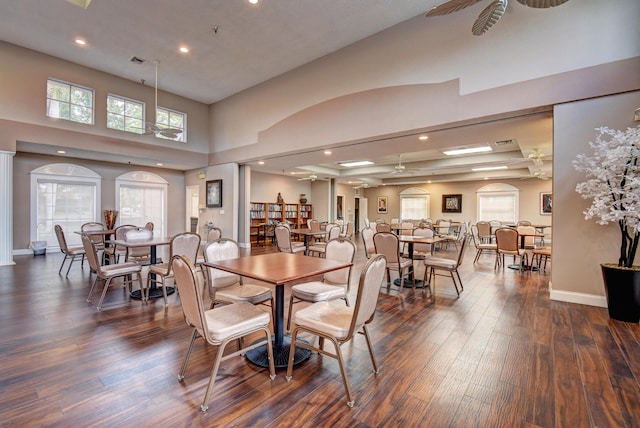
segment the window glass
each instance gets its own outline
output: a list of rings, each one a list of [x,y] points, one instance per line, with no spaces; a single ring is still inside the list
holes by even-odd
[[[144,111],[145,105],[143,102],[115,95],[109,94],[107,97],[107,127],[113,129],[140,134],[144,133]]]
[[[55,118],[62,119],[88,124],[94,124],[94,118],[93,112],[94,90],[53,79],[48,79],[47,84],[47,95],[46,112],[47,116]]]
[[[176,129],[183,131],[172,140],[186,142],[186,121],[187,117],[185,113],[172,110],[166,108],[158,107],[156,113],[156,124],[161,127]],[[157,137],[167,139],[172,139],[160,134],[156,134]]]
[[[416,220],[418,221],[429,218],[429,195],[419,195],[405,196],[401,195],[401,207],[400,218],[403,220]]]
[[[518,199],[518,192],[507,192],[505,193],[478,193],[478,221],[485,221],[498,220],[502,222],[515,223],[517,220],[518,215],[517,211]]]

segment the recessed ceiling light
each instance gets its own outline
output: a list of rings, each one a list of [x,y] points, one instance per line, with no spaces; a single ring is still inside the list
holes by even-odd
[[[360,166],[371,165],[375,163],[371,161],[351,161],[353,162],[349,162],[339,163],[340,166],[347,167],[351,167]]]
[[[82,46],[86,45],[86,41],[82,39],[78,38],[76,40],[75,38],[75,43]]]
[[[57,150],[57,153],[60,154],[66,154],[66,151],[64,150]]]
[[[475,153],[479,153],[483,152],[492,151],[492,148],[489,146],[481,146],[479,147],[469,148],[453,150],[443,151],[444,154],[448,156],[467,154]]]
[[[155,164],[158,166],[163,166],[163,163],[159,162]]]
[[[324,153],[326,155],[330,155],[333,153],[329,150],[325,150]]]
[[[432,182],[433,181],[429,180],[428,179],[427,184],[431,184]]]
[[[492,167],[482,167],[472,168],[472,171],[484,171],[499,170],[508,169],[508,167],[506,166],[494,166]]]
[[[484,180],[488,180],[489,178],[488,177],[484,177]]]
[[[259,165],[263,165],[266,163],[263,161],[259,161],[258,163]]]
[[[421,135],[419,138],[419,140],[424,141],[428,140],[430,138],[426,135]]]
[[[254,5],[258,3],[260,1],[258,0],[249,0],[249,3]]]
[[[184,46],[179,48],[179,51],[183,53],[189,53],[189,48]]]

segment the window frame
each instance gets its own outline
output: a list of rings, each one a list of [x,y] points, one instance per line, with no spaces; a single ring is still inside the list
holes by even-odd
[[[155,124],[161,126],[177,129],[181,129],[183,131],[174,139],[170,138],[160,134],[154,135],[158,138],[181,142],[186,143],[187,139],[187,113],[172,109],[160,106],[156,106],[155,119]],[[182,126],[175,126],[171,124],[171,116],[181,116],[182,120]],[[167,122],[161,122],[158,118],[159,112],[167,116]]]
[[[421,221],[430,218],[430,193],[423,189],[415,187],[403,190],[400,194],[400,219],[404,221],[405,220],[410,220]],[[403,201],[407,199],[424,199],[425,211],[424,216],[419,218],[408,218],[404,215],[403,210]]]
[[[498,183],[491,185],[485,186],[477,191],[476,200],[477,198],[477,210],[476,215],[477,221],[486,221],[499,220],[505,223],[513,223],[517,222],[519,214],[519,189],[511,185]],[[513,218],[494,218],[497,216],[491,216],[491,217],[484,215],[482,209],[483,205],[482,198],[495,197],[497,196],[511,196],[513,199]]]
[[[92,88],[49,77],[47,80],[45,111],[46,116],[55,119],[59,119],[87,125],[95,125],[95,90]],[[50,83],[58,85],[64,85],[68,87],[69,97],[67,101],[49,97],[49,85]],[[72,93],[74,89],[90,92],[91,99],[91,105],[88,107],[82,104],[73,103],[72,98]],[[90,109],[90,121],[86,122],[73,119],[72,117],[73,105],[83,109]],[[69,117],[64,117],[59,114],[55,115],[50,114],[52,107],[51,102],[68,105]],[[60,110],[58,107],[58,113]]]
[[[146,103],[143,101],[134,99],[112,93],[108,93],[106,99],[106,128],[136,134],[145,134]],[[109,110],[110,102],[111,99],[115,99],[121,101],[125,104],[123,113],[113,112]],[[127,115],[127,103],[139,105],[141,108],[141,115],[138,117]],[[123,128],[119,128],[110,126],[109,116],[110,114],[122,117]],[[127,120],[128,118],[140,121],[141,126],[140,128],[132,127],[127,128]],[[132,129],[137,129],[140,131],[130,130]]]

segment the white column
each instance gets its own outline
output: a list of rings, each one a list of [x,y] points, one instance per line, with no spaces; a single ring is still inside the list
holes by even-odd
[[[0,151],[0,266],[15,264],[13,260],[13,171],[13,162],[14,152]]]

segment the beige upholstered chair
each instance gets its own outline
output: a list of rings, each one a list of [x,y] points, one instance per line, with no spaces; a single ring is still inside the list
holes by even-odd
[[[346,237],[348,239],[352,239],[355,229],[355,225],[353,221],[348,221],[346,225],[346,228],[344,233],[340,233],[340,236]]]
[[[211,227],[213,228],[210,228],[207,234],[206,241],[208,243],[221,238],[222,236],[222,232],[220,228],[216,227]]]
[[[65,255],[59,269],[59,275],[68,257],[70,260],[65,276],[68,276],[71,266],[76,259],[79,258],[81,259],[81,266],[83,266],[85,257],[85,252],[84,247],[68,247],[66,241],[62,228],[59,224],[54,226],[56,236],[58,241],[61,252]]]
[[[399,235],[409,236],[413,235],[413,231],[415,227],[413,223],[408,221],[404,221],[402,222],[401,222],[399,226],[400,226]],[[407,243],[402,243],[402,254],[406,254],[405,253],[407,247]]]
[[[373,321],[381,283],[386,269],[385,257],[377,255],[369,260],[361,272],[356,299],[354,307],[336,305],[327,301],[319,302],[298,311],[294,315],[294,328],[292,335],[290,354],[286,377],[287,381],[291,381],[292,377],[295,347],[300,346],[338,360],[346,393],[348,406],[352,408],[355,402],[350,389],[343,357],[341,350],[341,345],[351,340],[361,331],[365,337],[375,374],[379,372],[367,326]],[[298,333],[308,333],[319,337],[319,346],[315,347],[306,341],[299,341]],[[333,343],[335,352],[330,352],[323,349],[325,338]]]
[[[492,238],[491,225],[488,221],[480,221],[476,223],[478,243],[488,243],[492,242]]]
[[[146,246],[144,247],[127,247],[125,258],[125,262],[149,263],[151,259],[151,246]],[[138,228],[126,230],[124,240],[151,240],[153,237],[153,231],[145,227],[144,228],[136,227]]]
[[[472,236],[475,248],[476,248],[476,255],[474,259],[474,263],[476,263],[481,255],[486,252],[490,252],[497,253],[497,243],[492,243],[489,238],[488,242],[484,242],[479,236],[479,232],[476,224],[471,227],[472,232]],[[485,224],[489,227],[489,222]]]
[[[334,224],[328,224],[327,227],[328,234],[326,235],[327,241],[322,242],[318,242],[308,247],[307,252],[308,255],[314,255],[320,257],[324,257],[327,243],[329,241],[337,238],[340,236],[341,226]]]
[[[401,258],[400,254],[399,239],[396,235],[390,232],[378,232],[373,237],[374,244],[376,253],[384,255],[386,259],[387,285],[387,289],[390,289],[391,280],[390,271],[395,271],[399,273],[400,283],[399,294],[401,294],[404,287],[404,280],[406,275],[413,272],[413,260],[409,259]],[[413,287],[415,290],[415,276],[413,279]]]
[[[518,231],[515,229],[506,227],[504,228],[500,228],[495,231],[497,250],[496,263],[495,261],[494,269],[496,269],[501,263],[504,270],[504,255],[513,255],[514,261],[518,258],[520,258],[520,273],[522,270],[523,264],[527,265],[528,256],[525,250],[520,247],[520,241]]]
[[[91,240],[95,245],[97,251],[103,252],[105,248],[104,240],[105,242],[105,235],[99,234],[88,233],[88,235]],[[94,222],[90,222],[82,225],[81,228],[81,232],[98,232],[106,230],[106,226],[100,223]],[[101,258],[103,263],[104,263],[106,257],[104,253],[102,253],[99,259]]]
[[[432,244],[420,243],[417,242],[413,244],[413,259],[418,260],[423,259],[428,256],[432,254]],[[434,231],[429,228],[421,226],[413,230],[413,236],[419,237],[430,238],[434,238]]]
[[[517,226],[516,229],[519,235],[523,234],[528,235],[533,235],[537,232],[533,226]],[[534,236],[524,236],[524,249],[531,250],[535,248]],[[519,236],[521,242],[523,237]]]
[[[269,328],[270,318],[269,313],[265,312],[246,302],[240,302],[214,309],[206,310],[200,292],[200,288],[191,262],[184,256],[174,256],[171,261],[176,283],[180,296],[180,300],[186,323],[194,328],[190,343],[178,377],[181,382],[184,378],[190,356],[196,339],[201,336],[208,344],[219,347],[215,357],[211,374],[201,407],[204,413],[208,408],[208,403],[219,367],[221,362],[233,357],[244,354],[249,350],[266,344],[268,354],[270,379],[275,379],[275,368]],[[232,353],[225,353],[226,346],[232,342],[242,343],[240,339],[255,333],[263,334],[264,340],[257,341]]]
[[[529,221],[523,220],[521,220],[517,222],[517,226],[530,226],[533,224]]]
[[[176,255],[187,256],[191,261],[196,260],[198,251],[200,244],[200,237],[197,233],[185,232],[172,237],[170,248],[170,258]],[[170,285],[166,282],[173,279],[173,273],[171,267],[171,263],[159,263],[161,264],[150,265],[146,289],[147,294],[146,299],[148,299],[150,286],[154,283],[158,286],[162,287],[165,307],[168,306],[166,286]]]
[[[82,234],[82,240],[87,259],[91,268],[96,274],[86,302],[90,303],[97,281],[101,280],[105,281],[104,287],[97,308],[101,312],[103,301],[105,297],[107,290],[112,284],[113,279],[119,277],[123,277],[123,285],[128,285],[129,291],[129,295],[132,291],[133,275],[137,276],[138,283],[142,289],[143,285],[141,275],[141,266],[135,263],[126,263],[106,265],[102,266],[99,261],[96,247],[88,235]]]
[[[289,227],[283,224],[278,224],[275,228],[275,236],[278,249],[280,252],[299,253],[304,253],[306,249],[305,245],[294,245],[291,239],[291,232]]]
[[[391,231],[391,225],[386,223],[377,223],[376,226],[376,231],[377,233],[382,232],[390,233]]]
[[[542,271],[546,271],[547,260],[551,257],[551,247],[541,247],[539,248],[535,248],[532,252],[532,260],[531,262],[533,266],[535,261],[537,261],[538,272]],[[542,267],[542,263],[544,260],[544,267]]]
[[[118,263],[121,255],[126,258],[127,248],[112,244],[104,248],[105,257],[108,257],[111,263]],[[129,230],[136,229],[136,226],[132,225],[123,225],[116,227],[114,232],[115,240],[124,240],[127,231]]]
[[[373,237],[376,232],[370,227],[365,227],[361,232],[361,236],[363,241],[365,253],[367,259],[371,257],[371,255],[375,254],[375,245],[373,241]]]
[[[438,257],[427,257],[424,259],[425,269],[423,284],[424,284],[423,291],[428,287],[432,296],[435,296],[435,276],[450,276],[452,280],[458,296],[459,296],[461,291],[464,290],[458,268],[461,264],[463,260],[464,254],[469,237],[465,233],[458,252],[457,258],[453,259]],[[437,273],[444,270],[448,274]]]
[[[342,269],[325,273],[321,281],[313,281],[297,284],[291,287],[291,293],[287,323],[287,330],[289,330],[293,305],[301,301],[314,302],[343,299],[348,307],[349,306],[348,297],[352,267]],[[339,237],[329,241],[326,245],[325,254],[326,259],[340,262],[353,263],[354,258],[356,251],[356,245],[351,241],[344,237]]]
[[[275,307],[271,288],[264,286],[252,284],[244,284],[242,276],[209,267],[208,268],[207,278],[209,294],[211,301],[211,309],[218,303],[226,303],[247,302],[253,304],[270,304],[272,313]],[[204,250],[205,261],[209,262],[237,258],[241,255],[238,244],[232,239],[222,238],[208,243]]]

